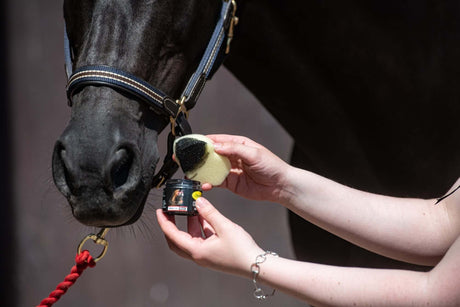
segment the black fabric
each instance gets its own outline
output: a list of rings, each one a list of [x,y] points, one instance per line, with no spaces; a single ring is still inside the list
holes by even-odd
[[[460,126],[459,122],[460,100],[460,1],[333,1],[277,1],[249,0],[242,2],[238,13],[240,20],[230,54],[225,64],[258,98],[292,136],[313,166],[312,170],[333,179],[365,190],[398,196],[435,197],[445,194],[460,175]]]
[[[184,113],[180,112],[177,116],[176,121],[176,127],[174,128],[175,130],[176,135],[181,136],[185,135],[190,134],[192,133],[192,129],[187,119],[187,117]]]
[[[459,122],[460,104],[460,2],[451,0],[437,1],[346,1],[334,0],[314,1],[242,0],[238,13],[240,20],[230,54],[225,64],[264,105],[296,141],[297,161],[308,164],[308,169],[326,177],[361,190],[403,197],[435,198],[445,194],[460,176],[460,126]],[[308,252],[309,242],[302,239],[302,230],[292,228],[294,245]]]
[[[458,186],[449,193],[437,199],[436,204],[437,204],[443,200],[447,198],[457,191],[458,190],[460,189],[460,185]]]

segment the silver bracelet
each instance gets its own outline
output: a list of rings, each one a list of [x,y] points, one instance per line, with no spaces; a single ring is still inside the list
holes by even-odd
[[[260,268],[259,264],[260,264],[266,261],[268,255],[278,257],[278,254],[274,252],[268,251],[265,252],[257,256],[254,263],[251,266],[251,271],[253,274],[253,279],[254,289],[253,294],[255,298],[259,300],[263,300],[275,294],[275,290],[274,288],[271,294],[265,294],[263,290],[257,285],[257,283],[256,279],[260,272]]]

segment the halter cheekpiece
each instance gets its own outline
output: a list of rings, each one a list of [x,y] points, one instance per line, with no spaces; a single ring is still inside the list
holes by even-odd
[[[106,86],[120,90],[132,95],[148,104],[152,110],[169,118],[171,122],[171,131],[168,137],[168,152],[165,158],[164,163],[158,174],[154,176],[153,185],[159,187],[174,174],[178,167],[172,159],[172,145],[176,136],[190,134],[192,130],[187,120],[187,112],[194,107],[205,84],[220,66],[228,53],[233,34],[233,29],[237,22],[235,0],[222,0],[222,5],[220,15],[206,49],[196,70],[190,78],[180,98],[174,99],[140,78],[114,67],[103,65],[93,65],[81,67],[74,71],[70,45],[66,29],[64,33],[65,66],[68,80],[66,90],[69,106],[72,106],[72,95],[87,85]]]

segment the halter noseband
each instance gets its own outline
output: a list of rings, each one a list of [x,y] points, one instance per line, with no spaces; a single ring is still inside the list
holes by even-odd
[[[192,130],[187,120],[187,111],[194,107],[205,84],[220,66],[228,53],[231,41],[233,37],[233,31],[238,19],[235,15],[236,11],[236,0],[222,0],[221,12],[213,33],[197,69],[190,78],[182,94],[180,99],[175,100],[145,81],[131,74],[119,69],[104,65],[92,65],[82,67],[73,72],[71,68],[73,64],[69,40],[65,29],[64,38],[65,64],[68,81],[66,90],[69,106],[72,106],[72,98],[75,93],[84,87],[89,85],[106,86],[120,90],[132,95],[147,103],[152,110],[169,118],[171,122],[171,131],[168,136],[168,151],[162,167],[153,180],[153,186],[159,187],[177,171],[178,166],[172,159],[172,146],[176,135],[190,134]],[[226,44],[222,42],[227,38]]]

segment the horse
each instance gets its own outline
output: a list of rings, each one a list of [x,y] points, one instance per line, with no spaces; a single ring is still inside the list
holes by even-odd
[[[238,0],[237,14],[239,21],[224,65],[251,91],[281,124],[295,141],[291,159],[292,164],[361,190],[403,197],[436,197],[444,194],[457,178],[460,170],[460,143],[455,141],[460,129],[458,122],[460,90],[454,85],[457,75],[460,25],[454,12],[460,12],[459,4],[453,1],[429,2],[366,1],[344,2],[335,0],[320,1]],[[88,84],[71,93],[71,120],[56,143],[53,155],[53,177],[57,187],[68,200],[75,218],[86,225],[102,227],[116,227],[134,223],[141,215],[149,190],[155,185],[154,174],[160,156],[156,144],[159,135],[168,125],[171,119],[132,94],[111,85]],[[79,1],[65,0],[64,14],[74,70],[94,65],[115,67],[178,99],[199,64],[225,1],[178,1]],[[290,213],[289,218],[294,249],[298,259],[336,265],[403,268],[405,264],[373,254],[325,232]]]
[[[140,102],[133,96],[112,87],[91,85],[72,93],[72,114],[68,125],[56,143],[53,155],[53,177],[57,187],[68,200],[75,218],[86,225],[105,227],[121,226],[135,222],[141,214],[149,191],[152,187],[155,168],[159,158],[157,143],[158,134],[168,125],[169,118],[159,114],[148,105]],[[117,67],[153,84],[172,97],[179,95],[194,67],[212,33],[213,24],[218,16],[220,3],[210,2],[203,6],[197,2],[163,1],[158,2],[140,1],[129,2],[121,1],[64,1],[64,12],[73,68],[99,64]]]

